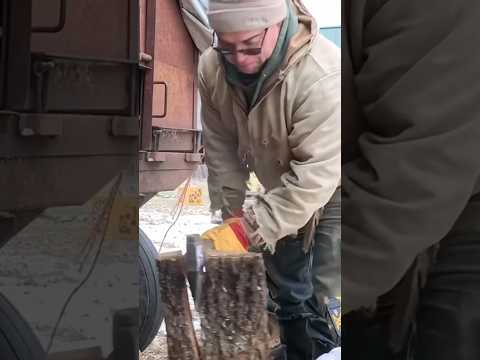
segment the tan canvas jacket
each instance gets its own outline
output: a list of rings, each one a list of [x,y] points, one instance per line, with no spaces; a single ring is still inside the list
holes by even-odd
[[[281,66],[266,82],[259,99],[249,112],[242,92],[227,83],[224,68],[218,54],[211,47],[200,57],[199,72],[199,85],[202,102],[202,116],[207,165],[209,170],[209,188],[219,190],[218,200],[213,196],[213,208],[227,207],[240,209],[245,198],[246,184],[250,171],[254,171],[266,191],[254,207],[259,227],[258,232],[272,251],[280,238],[294,234],[305,225],[315,212],[326,204],[339,184],[341,171],[341,151],[340,50],[318,33],[315,21],[300,2],[292,0],[299,20],[298,31],[290,41],[289,49]]]

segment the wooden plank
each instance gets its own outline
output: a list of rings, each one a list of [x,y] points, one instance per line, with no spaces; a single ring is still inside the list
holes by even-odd
[[[233,359],[244,360],[263,360],[269,358],[269,340],[267,302],[267,290],[265,270],[261,254],[244,254],[240,255],[226,254],[210,254],[207,258],[205,275],[199,305],[202,328],[202,359],[215,360]]]
[[[167,333],[168,355],[170,360],[200,360],[200,355],[198,343],[194,331],[188,297],[186,280],[185,279],[185,268],[183,256],[177,252],[172,254],[162,254],[159,258],[157,262],[159,270],[162,302],[165,310],[165,320]]]

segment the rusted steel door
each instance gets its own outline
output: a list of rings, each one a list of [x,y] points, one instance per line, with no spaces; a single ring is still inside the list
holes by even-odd
[[[42,110],[50,112],[68,112],[125,114],[126,115],[139,114],[136,108],[138,99],[131,95],[139,85],[139,80],[136,74],[139,54],[138,35],[138,0],[104,0],[100,1],[88,0],[78,1],[56,0],[32,0],[32,31],[31,49],[34,61],[45,63],[53,68],[48,69],[48,75],[42,79],[44,88]],[[31,104],[31,108],[39,105]]]
[[[141,23],[140,46],[152,59],[150,73],[146,75],[143,103],[142,130],[142,151],[140,161],[140,192],[149,193],[172,189],[179,185],[191,172],[200,159],[198,154],[199,134],[196,128],[197,118],[196,104],[197,98],[197,89],[196,78],[198,53],[183,21],[178,2],[174,0],[143,0],[140,4]]]
[[[126,166],[131,159],[136,159],[138,152],[139,109],[141,76],[139,69],[139,0],[4,0],[0,2],[2,18],[0,57],[1,81],[0,132],[0,187],[10,191],[0,192],[0,211],[30,211],[55,206],[82,204]]]
[[[157,2],[156,15],[157,13],[156,27],[155,67],[153,126],[161,128],[175,128],[192,129],[194,124],[195,88],[194,80],[196,76],[196,50],[188,32],[183,22],[177,0],[162,0]]]

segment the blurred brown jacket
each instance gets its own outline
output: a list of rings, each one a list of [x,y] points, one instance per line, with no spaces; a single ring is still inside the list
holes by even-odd
[[[342,4],[344,32],[342,48],[342,313],[365,307],[375,307],[378,298],[389,291],[397,284],[402,286],[409,282],[409,288],[421,286],[429,260],[425,261],[426,250],[439,242],[453,229],[455,224],[461,224],[464,213],[473,196],[480,192],[480,104],[478,96],[480,89],[480,69],[478,65],[479,49],[474,43],[478,35],[472,31],[480,13],[480,2],[464,0],[444,3],[432,0],[415,1],[359,0],[345,0]],[[413,263],[418,271],[409,271],[410,279],[403,278]]]

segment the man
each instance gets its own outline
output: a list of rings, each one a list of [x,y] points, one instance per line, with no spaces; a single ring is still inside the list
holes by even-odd
[[[336,270],[336,289],[338,293],[339,261],[336,249],[339,245],[339,220],[340,141],[340,56],[336,47],[317,33],[317,27],[313,18],[298,0],[211,0],[207,12],[210,24],[215,33],[213,46],[202,54],[199,66],[199,85],[202,102],[203,129],[209,178],[209,187],[212,191],[213,209],[221,208],[225,218],[239,216],[251,247],[263,250],[271,297],[274,301],[289,359],[313,359],[334,347],[334,342],[326,321],[323,297],[330,295],[327,290],[313,294],[312,275],[318,284],[322,277],[322,271]],[[246,183],[252,170],[267,191],[253,206],[241,211],[245,199]],[[322,226],[322,212],[324,221],[335,224],[332,230]],[[323,255],[315,254],[323,247]]]
[[[343,166],[342,181],[342,309],[345,315],[342,321],[343,358],[348,360],[362,358],[374,360],[409,359],[412,354],[417,360],[480,360],[480,316],[478,310],[480,299],[480,129],[479,75],[480,51],[474,40],[478,38],[478,17],[480,13],[480,1],[461,0],[446,3],[433,0],[345,0],[342,5],[344,20],[342,103]]]

